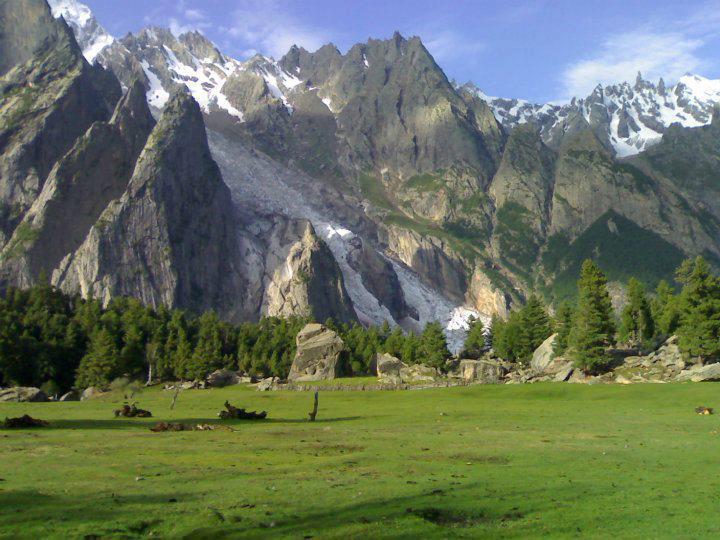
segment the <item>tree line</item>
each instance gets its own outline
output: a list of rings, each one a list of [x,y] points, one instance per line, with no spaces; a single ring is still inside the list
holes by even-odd
[[[27,289],[9,289],[0,301],[0,385],[40,386],[51,395],[73,388],[106,387],[116,378],[163,380],[200,379],[216,369],[225,368],[241,371],[257,377],[272,376],[286,378],[296,352],[295,336],[309,320],[301,317],[265,317],[255,323],[232,324],[222,321],[213,310],[197,316],[180,309],[150,308],[134,298],[116,297],[105,308],[100,301],[68,295],[53,287],[41,284]],[[429,323],[421,334],[405,334],[399,329],[392,330],[388,325],[366,328],[358,324],[336,326],[330,319],[325,323],[339,333],[348,349],[343,368],[348,375],[370,374],[376,353],[387,352],[411,364],[422,362],[442,369],[450,355],[441,325]]]
[[[529,362],[535,349],[553,333],[557,333],[554,345],[554,354],[567,356],[574,361],[575,366],[590,374],[600,373],[609,368],[608,349],[619,345],[643,350],[652,349],[673,334],[678,335],[678,344],[683,354],[702,363],[720,361],[720,278],[712,273],[710,266],[702,256],[683,262],[676,272],[676,281],[680,288],[679,293],[666,281],[660,281],[653,295],[649,295],[639,280],[631,278],[627,284],[625,305],[618,315],[614,312],[605,274],[593,261],[587,260],[583,263],[579,280],[577,301],[573,304],[566,302],[559,306],[552,319],[538,297],[531,296],[524,307],[510,314],[507,320],[494,319],[486,338],[498,356],[507,360],[523,363]]]
[[[117,377],[154,380],[200,379],[217,368],[240,370],[251,375],[286,377],[296,352],[295,336],[309,320],[301,317],[265,317],[255,323],[232,324],[221,320],[213,310],[197,316],[180,309],[151,308],[132,298],[116,297],[104,308],[100,301],[66,294],[44,283],[25,290],[9,289],[0,301],[0,385],[42,386],[51,395],[75,387],[106,387]],[[509,361],[528,364],[535,349],[553,333],[557,333],[553,352],[571,358],[578,367],[589,373],[599,373],[608,367],[607,349],[618,344],[650,349],[672,334],[677,334],[682,352],[702,362],[720,361],[720,280],[702,257],[685,261],[676,272],[679,292],[663,280],[651,296],[639,281],[631,278],[627,287],[627,303],[620,314],[614,313],[604,274],[590,259],[583,264],[578,285],[578,301],[560,305],[552,318],[540,298],[532,295],[521,309],[512,312],[506,320],[495,317],[487,330],[479,320],[472,321],[461,356],[478,359],[491,346],[497,356]],[[445,371],[451,356],[441,324],[429,322],[420,334],[406,333],[387,324],[367,328],[357,324],[337,325],[331,319],[324,323],[339,333],[348,348],[342,365],[347,375],[371,374],[377,353],[388,353],[409,364],[422,363]]]

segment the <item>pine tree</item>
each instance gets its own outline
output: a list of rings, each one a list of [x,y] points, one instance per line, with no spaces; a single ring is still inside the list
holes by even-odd
[[[666,280],[661,280],[656,288],[655,295],[651,302],[651,311],[653,319],[655,323],[656,331],[659,337],[664,338],[674,333],[678,328],[680,321],[680,307],[678,299],[675,295],[675,291]]]
[[[195,349],[192,355],[186,363],[185,371],[185,375],[189,378],[199,379],[204,377],[213,370],[222,366],[223,360],[222,343],[220,333],[219,322],[217,316],[214,312],[206,312],[200,317]]]
[[[527,303],[521,311],[519,321],[522,326],[523,334],[523,349],[520,355],[529,360],[536,348],[540,346],[552,333],[552,327],[550,319],[542,302],[537,296],[533,294],[529,298]]]
[[[627,289],[627,304],[623,309],[621,317],[620,340],[632,346],[647,345],[655,334],[655,326],[651,311],[650,305],[646,296],[644,287],[640,281],[635,278],[630,278]]]
[[[480,319],[472,318],[469,322],[469,329],[464,343],[462,355],[467,358],[478,358],[480,357],[485,346],[485,340],[484,325]]]
[[[555,318],[555,329],[557,333],[553,349],[554,356],[562,356],[566,351],[568,346],[568,342],[572,326],[574,314],[574,309],[571,304],[567,302],[563,302],[558,309]]]
[[[581,275],[578,285],[579,291],[578,306],[569,339],[571,354],[576,366],[588,373],[599,373],[607,363],[606,348],[614,344],[615,328],[611,301],[607,288],[607,282],[606,278],[599,268],[590,260],[586,260],[582,266]]]
[[[678,280],[684,285],[680,297],[681,318],[678,330],[679,346],[683,352],[693,357],[697,357],[701,363],[711,360],[717,360],[720,356],[720,278],[712,275],[708,264],[701,256],[692,261],[685,261],[678,271]]]
[[[121,361],[116,342],[113,336],[108,330],[103,328],[95,332],[91,339],[88,352],[81,361],[77,373],[76,385],[80,388],[86,388],[92,386],[100,388],[106,388],[112,380],[120,375]]]
[[[440,324],[436,322],[428,322],[420,337],[420,348],[419,353],[421,363],[439,369],[445,369],[446,360],[451,356],[447,346],[446,338]]]

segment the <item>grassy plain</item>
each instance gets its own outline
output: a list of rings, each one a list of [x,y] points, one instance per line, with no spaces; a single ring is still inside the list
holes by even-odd
[[[181,392],[175,410],[169,410],[170,392],[150,388],[139,396],[139,405],[154,411],[154,419],[114,419],[111,411],[123,402],[120,394],[80,403],[0,404],[0,418],[28,413],[51,422],[49,429],[0,431],[0,538],[248,538],[374,538],[489,537],[708,538],[720,536],[720,521],[715,504],[720,496],[720,416],[697,416],[693,409],[700,405],[720,407],[720,387],[712,384],[582,385],[544,383],[531,385],[478,386],[419,390],[359,392],[321,391],[318,422],[305,421],[313,400],[310,392],[258,392],[246,387]],[[236,431],[153,433],[147,429],[157,421],[214,422],[226,398],[238,406],[269,411],[267,422],[228,422]]]

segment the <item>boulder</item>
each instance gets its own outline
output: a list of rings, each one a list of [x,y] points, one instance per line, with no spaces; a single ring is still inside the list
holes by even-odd
[[[677,344],[678,340],[677,336],[672,336],[654,353],[651,355],[654,359],[665,367],[675,368],[680,370],[684,369],[686,365],[681,352]]]
[[[269,377],[264,379],[263,379],[256,385],[257,391],[267,391],[273,389],[281,380],[277,377]]]
[[[571,363],[567,362],[564,366],[556,372],[554,379],[555,382],[563,382],[568,381],[571,376],[573,375],[574,369]]]
[[[689,381],[693,382],[712,381],[720,380],[720,363],[715,363],[702,366],[694,366],[689,369],[681,371],[680,374],[676,377],[676,381],[680,382]]]
[[[469,382],[476,381],[483,383],[492,384],[498,383],[505,373],[505,369],[501,362],[494,360],[487,359],[473,360],[465,359],[460,361],[459,372],[462,379]]]
[[[343,341],[335,332],[320,324],[312,323],[305,326],[296,336],[297,351],[288,376],[288,380],[300,382],[333,379],[340,374],[341,366],[341,356],[345,349]]]
[[[59,399],[60,402],[73,401],[79,401],[79,396],[77,392],[73,390],[62,395]]]
[[[213,372],[207,376],[206,381],[207,387],[223,387],[238,384],[241,382],[241,377],[234,371],[226,369],[220,369]]]
[[[48,396],[38,388],[32,387],[12,387],[0,390],[0,402],[48,402]]]
[[[400,377],[402,381],[411,383],[416,382],[434,382],[439,376],[438,371],[434,368],[420,364],[415,364],[411,366],[405,366],[400,369]]]
[[[393,382],[397,383],[401,381],[400,374],[402,369],[409,367],[397,358],[387,353],[378,353],[376,356],[376,372],[379,379],[385,382]]]
[[[103,394],[104,393],[95,387],[87,387],[82,393],[80,399],[84,401],[95,398]]]
[[[533,371],[537,373],[544,373],[546,368],[549,366],[553,359],[555,341],[558,334],[554,334],[549,337],[534,351],[530,365]]]

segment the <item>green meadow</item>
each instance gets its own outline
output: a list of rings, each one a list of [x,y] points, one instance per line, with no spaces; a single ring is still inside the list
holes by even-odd
[[[597,538],[718,538],[720,521],[715,505],[720,497],[720,415],[700,416],[693,411],[696,406],[720,407],[720,387],[712,384],[580,385],[549,383],[394,391],[321,391],[318,421],[306,421],[312,402],[311,392],[258,392],[249,387],[184,391],[179,396],[174,410],[169,410],[172,393],[155,388],[136,396],[139,406],[152,410],[153,419],[115,419],[112,411],[123,403],[122,394],[109,394],[91,401],[71,403],[0,404],[0,418],[27,414],[50,421],[50,427],[31,430],[0,430],[0,538],[456,538],[592,537]],[[226,399],[238,407],[268,411],[267,421],[228,421],[231,430],[155,433],[148,429],[159,420],[213,424]]]

